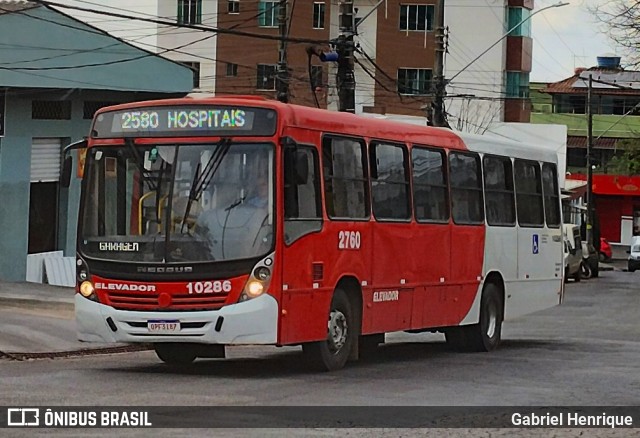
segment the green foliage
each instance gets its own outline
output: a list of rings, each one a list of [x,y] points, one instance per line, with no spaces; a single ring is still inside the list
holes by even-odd
[[[640,138],[633,138],[619,141],[618,143],[621,147],[617,154],[611,159],[608,165],[611,173],[617,173],[631,176],[640,175]]]

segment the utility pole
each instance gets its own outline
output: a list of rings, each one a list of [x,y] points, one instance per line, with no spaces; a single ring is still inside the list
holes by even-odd
[[[339,111],[346,112],[355,113],[355,86],[354,63],[353,55],[354,51],[354,13],[353,0],[340,0],[339,33],[336,43],[336,49],[339,55],[338,60],[337,83],[339,102]]]
[[[586,222],[586,234],[585,238],[588,243],[593,245],[593,193],[592,188],[593,172],[592,165],[593,133],[592,95],[592,82],[593,84],[592,74],[589,75],[587,94],[587,149],[586,153],[587,175],[587,188],[586,195],[587,199]]]
[[[279,12],[278,17],[279,33],[281,38],[279,45],[279,58],[277,70],[276,85],[277,90],[276,97],[279,102],[289,103],[289,75],[288,73],[286,44],[287,32],[287,0],[280,0],[278,8]]]
[[[444,99],[446,92],[446,85],[444,73],[444,55],[446,50],[445,45],[445,27],[444,22],[445,0],[438,0],[436,7],[434,29],[435,27],[436,49],[434,67],[434,73],[432,85],[434,92],[434,98],[430,124],[433,126],[445,127],[450,128],[446,118],[444,104]]]

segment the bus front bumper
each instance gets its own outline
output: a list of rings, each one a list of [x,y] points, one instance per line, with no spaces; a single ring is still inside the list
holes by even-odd
[[[267,294],[245,302],[226,306],[218,310],[210,311],[157,312],[118,310],[85,298],[76,293],[75,304],[76,326],[79,340],[88,342],[115,343],[137,343],[182,342],[210,344],[276,344],[277,338],[278,305],[276,299]],[[160,333],[150,331],[148,327],[149,321],[179,322],[180,330]]]

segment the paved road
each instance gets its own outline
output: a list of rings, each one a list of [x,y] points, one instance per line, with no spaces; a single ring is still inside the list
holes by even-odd
[[[0,361],[0,405],[143,405],[187,406],[200,405],[272,405],[289,406],[312,405],[447,405],[451,406],[620,405],[640,405],[640,374],[637,367],[640,354],[640,317],[638,273],[604,272],[601,278],[567,285],[566,304],[505,324],[503,348],[489,354],[464,354],[447,351],[440,334],[393,334],[371,359],[354,364],[336,373],[311,373],[304,368],[299,348],[253,347],[229,348],[227,360],[201,360],[191,368],[179,369],[166,367],[150,352],[68,359],[26,361]],[[508,436],[503,430],[465,431],[457,429],[450,436]],[[631,436],[630,431],[597,430],[597,436]],[[307,435],[330,435],[332,431],[313,430],[297,431]],[[564,429],[557,436],[578,436],[585,431]],[[375,430],[374,435],[398,436],[398,431]],[[362,431],[350,430],[347,434],[359,436]],[[529,437],[532,430],[518,433]],[[406,431],[400,435],[413,436]]]

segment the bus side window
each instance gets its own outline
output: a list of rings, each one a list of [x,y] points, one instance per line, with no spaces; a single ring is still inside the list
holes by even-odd
[[[515,226],[516,218],[512,163],[510,159],[506,157],[502,157],[486,155],[483,158],[485,197],[486,208],[485,206],[487,224],[494,226]]]
[[[457,224],[480,224],[484,222],[483,194],[480,161],[479,156],[475,154],[452,152],[449,156],[451,191],[452,213],[453,220]]]
[[[303,146],[285,148],[284,156],[284,194],[285,226],[285,242],[289,244],[309,233],[319,231],[322,226],[322,221],[318,155],[316,148]]]
[[[324,136],[322,144],[322,154],[325,189],[325,198],[327,214],[330,218],[349,219],[367,219],[369,215],[368,195],[367,167],[365,145],[364,140],[333,136]]]
[[[412,150],[413,186],[414,194],[413,193],[415,216],[418,222],[430,221],[439,222],[448,222],[449,218],[449,209],[448,190],[445,161],[445,155],[443,151],[433,150],[425,148],[414,146]]]
[[[405,146],[373,142],[370,151],[373,209],[374,216],[380,220],[405,220],[411,217],[409,202],[409,178],[407,152]]]
[[[559,228],[561,223],[559,206],[560,204],[558,189],[558,179],[555,164],[543,163],[542,168],[542,175],[545,215],[548,228]]]
[[[515,162],[514,174],[516,183],[516,198],[518,222],[520,226],[535,227],[540,227],[544,225],[544,214],[542,188],[540,166],[538,162],[526,160],[516,159]]]

